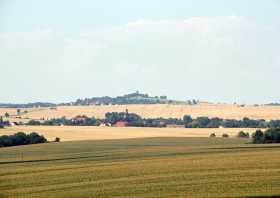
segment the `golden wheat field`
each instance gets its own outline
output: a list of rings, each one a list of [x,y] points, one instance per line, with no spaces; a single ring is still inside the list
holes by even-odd
[[[237,105],[223,104],[212,104],[204,103],[197,105],[193,106],[187,105],[169,105],[165,104],[147,105],[119,105],[97,106],[59,106],[56,111],[48,108],[39,108],[23,109],[21,110],[29,112],[25,114],[21,118],[33,119],[48,118],[58,118],[64,116],[71,118],[78,115],[86,115],[91,117],[93,116],[97,118],[104,118],[106,112],[122,112],[128,109],[130,113],[134,113],[138,114],[144,118],[156,118],[160,117],[167,118],[181,118],[185,115],[190,115],[195,118],[201,116],[214,117],[218,117],[226,119],[243,119],[244,117],[248,117],[252,119],[264,119],[268,120],[275,119],[280,119],[280,107],[272,106],[249,106],[241,107]],[[12,115],[16,113],[16,109],[9,109],[1,108],[0,113],[3,115],[6,111]]]
[[[0,135],[10,135],[20,131],[26,132],[28,133],[33,132],[37,132],[46,137],[50,141],[54,140],[55,136],[61,138],[61,141],[67,141],[90,140],[120,139],[140,138],[157,137],[209,137],[210,133],[215,133],[218,137],[223,135],[221,134],[226,133],[231,137],[235,137],[239,131],[243,130],[247,132],[251,133],[255,131],[255,129],[249,128],[244,129],[238,128],[204,129],[177,128],[139,128],[127,127],[123,128],[115,127],[103,127],[81,126],[15,126],[13,127],[9,127],[0,130]]]
[[[249,140],[241,138],[138,138],[123,140],[104,140],[67,142],[20,146],[0,149],[0,197],[7,198],[117,198],[168,198],[172,197],[187,198],[275,198],[280,196],[280,157],[280,145],[254,145],[248,144]]]

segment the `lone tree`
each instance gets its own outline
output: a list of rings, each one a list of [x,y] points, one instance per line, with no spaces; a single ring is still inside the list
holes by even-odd
[[[216,137],[216,134],[215,133],[211,133],[210,136],[212,138]]]
[[[3,118],[4,117],[0,116],[0,128],[4,128]]]
[[[224,138],[228,138],[229,136],[230,135],[223,133],[225,134],[222,134],[223,139]]]

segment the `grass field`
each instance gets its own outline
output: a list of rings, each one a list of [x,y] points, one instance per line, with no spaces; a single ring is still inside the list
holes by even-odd
[[[150,138],[146,139],[109,140],[97,141],[89,141],[54,143],[5,148],[0,148],[0,198],[27,198],[31,197],[62,198],[120,197],[124,198],[137,197],[142,198],[147,197],[214,197],[280,197],[280,145],[254,145],[246,144],[248,140],[229,138]]]
[[[25,132],[37,132],[45,136],[50,141],[57,137],[61,138],[61,141],[93,140],[114,139],[141,138],[154,137],[209,137],[210,133],[214,133],[218,136],[222,136],[223,133],[226,133],[232,137],[234,137],[242,130],[250,133],[255,132],[256,129],[248,128],[244,129],[240,128],[227,128],[201,129],[179,128],[133,128],[127,127],[123,128],[115,127],[98,127],[86,126],[84,127],[74,126],[17,126],[15,127],[7,127],[4,129],[0,129],[0,135],[10,135],[20,131]]]
[[[132,113],[136,113],[140,115],[145,118],[156,118],[160,117],[167,118],[181,118],[185,115],[190,115],[195,118],[201,116],[214,117],[218,117],[226,119],[243,119],[244,117],[248,117],[252,119],[264,119],[268,120],[275,119],[280,119],[280,107],[272,106],[249,106],[241,107],[237,105],[216,104],[212,104],[202,103],[202,104],[193,106],[187,105],[164,105],[166,104],[158,105],[130,105],[96,106],[61,106],[56,109],[58,110],[52,110],[48,108],[40,108],[26,109],[28,112],[21,117],[30,119],[51,118],[58,118],[64,116],[71,118],[80,115],[94,116],[98,118],[104,118],[106,112],[124,112],[126,108]],[[16,109],[0,109],[0,115],[8,112],[12,115],[16,113]]]

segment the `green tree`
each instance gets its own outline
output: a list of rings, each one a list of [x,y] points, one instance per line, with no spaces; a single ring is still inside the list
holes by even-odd
[[[258,130],[252,135],[253,141],[254,144],[259,144],[264,143],[264,134],[261,130]]]
[[[223,138],[228,138],[229,136],[229,135],[225,133],[223,134],[222,135]]]
[[[185,115],[183,118],[184,123],[186,127],[193,121],[192,117],[189,115]]]
[[[211,133],[210,136],[212,138],[216,137],[216,134],[215,133]]]
[[[267,143],[280,143],[280,128],[276,128],[272,129],[269,129],[265,131],[264,136],[264,142]]]

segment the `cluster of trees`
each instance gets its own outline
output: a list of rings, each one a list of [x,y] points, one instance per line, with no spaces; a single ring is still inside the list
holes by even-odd
[[[276,102],[274,103],[270,103],[266,105],[270,106],[280,106],[280,103]]]
[[[199,100],[191,99],[193,100],[188,100],[185,102],[189,105],[195,105],[199,104]]]
[[[6,135],[0,136],[0,147],[5,147],[21,145],[33,144],[46,143],[47,141],[45,137],[38,134],[39,133],[33,132],[29,134],[26,134],[22,132],[19,132],[13,135]]]
[[[145,119],[138,115],[134,113],[123,112],[117,113],[119,112],[113,112],[111,113],[106,113],[105,118],[105,123],[109,123],[112,125],[119,121],[126,121],[128,124],[128,126],[139,127],[165,127],[168,125],[184,125],[183,120],[174,118],[165,119],[163,118],[149,118]]]
[[[242,120],[226,119],[217,118],[199,117],[195,119],[192,119],[191,116],[185,115],[183,119],[186,128],[216,128],[220,127],[229,128],[275,128],[280,127],[280,120],[276,120],[266,121],[262,119],[258,120],[255,120],[247,118],[243,118]]]
[[[105,122],[112,124],[114,124],[119,121],[126,121],[131,124],[136,123],[142,120],[142,118],[138,115],[134,113],[123,112],[117,113],[119,112],[113,112],[111,113],[106,113],[105,116]]]
[[[264,131],[258,130],[252,135],[253,141],[254,144],[258,144],[275,143],[280,143],[280,128],[271,128]]]
[[[41,121],[35,120],[31,120],[26,123],[28,125],[39,126],[37,125],[55,126],[65,125],[70,126],[98,126],[102,123],[102,119],[97,119],[94,117],[90,118],[85,116],[76,116],[80,118],[76,119],[74,118],[72,119],[68,119],[65,117],[60,118],[56,118],[48,120]]]

